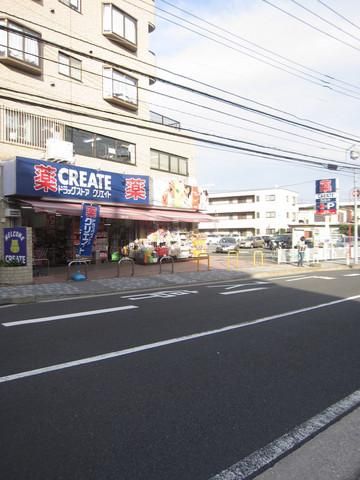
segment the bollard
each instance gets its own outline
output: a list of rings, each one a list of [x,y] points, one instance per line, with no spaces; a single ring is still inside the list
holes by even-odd
[[[238,269],[239,267],[239,252],[236,250],[229,250],[227,254],[227,269],[231,268],[230,267],[230,262],[231,256],[236,255],[236,265]]]
[[[254,251],[253,254],[253,264],[254,266],[257,265],[257,256],[260,256],[260,259],[261,265],[264,265],[264,255],[263,251]]]
[[[200,266],[199,264],[201,259],[207,259],[208,267],[208,271],[210,271],[210,256],[206,253],[200,253],[194,258],[196,258],[197,264],[197,272],[201,271],[200,270]]]

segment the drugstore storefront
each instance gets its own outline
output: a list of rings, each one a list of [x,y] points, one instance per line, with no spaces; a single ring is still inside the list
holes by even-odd
[[[150,177],[142,175],[128,175],[102,171],[20,157],[6,162],[4,173],[4,193],[13,206],[21,209],[21,225],[32,227],[33,235],[33,257],[48,258],[50,265],[61,265],[77,257],[80,233],[80,219],[83,204],[100,205],[100,218],[91,256],[94,262],[103,262],[117,259],[122,254],[136,256],[141,261],[140,251],[146,252],[141,258],[149,258],[148,251],[154,251],[153,258],[162,247],[162,254],[167,253],[179,258],[185,258],[191,255],[191,245],[194,237],[193,232],[198,222],[206,220],[207,216],[190,209],[161,208],[151,205]]]

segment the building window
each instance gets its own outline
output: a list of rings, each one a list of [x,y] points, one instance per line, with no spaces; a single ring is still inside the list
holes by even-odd
[[[269,211],[268,213],[267,211],[265,217],[268,218],[276,218],[276,212],[274,211]]]
[[[91,157],[99,158],[116,162],[125,163],[135,165],[135,145],[124,141],[82,130],[71,127],[66,127],[66,140],[72,142],[74,147],[74,153],[80,155]]]
[[[103,94],[105,99],[122,105],[126,107],[137,109],[138,101],[137,84],[137,80],[134,78],[124,74],[123,73],[108,67],[104,67],[103,72]]]
[[[154,169],[169,172],[186,176],[188,175],[188,159],[167,153],[155,150],[151,150],[151,168]]]
[[[260,212],[256,212],[256,217],[257,219],[260,218]]]
[[[59,64],[59,73],[68,77],[81,81],[81,65],[82,65],[81,61],[75,58],[65,54],[61,52],[59,52],[58,60]]]
[[[66,5],[76,11],[80,12],[81,6],[81,0],[59,0],[60,2]]]
[[[256,196],[256,202],[259,202],[260,200],[260,196]]]
[[[40,53],[40,34],[30,30],[20,25],[6,19],[0,19],[0,26],[10,30],[0,29],[0,62],[7,63],[20,68],[33,71],[31,72],[41,74]]]
[[[120,43],[127,48],[131,50],[136,50],[137,46],[137,21],[133,18],[110,3],[103,4],[103,34],[115,41]]]
[[[265,201],[275,201],[276,198],[275,195],[266,195],[265,197]]]

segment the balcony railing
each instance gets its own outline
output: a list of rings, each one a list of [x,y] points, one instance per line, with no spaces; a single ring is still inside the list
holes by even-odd
[[[45,149],[47,139],[54,138],[61,140],[65,140],[65,124],[56,120],[47,117],[39,116],[15,109],[3,106],[0,106],[0,142],[25,146],[33,148]]]
[[[151,121],[170,127],[180,129],[180,122],[170,118],[154,112],[150,111],[150,117]]]

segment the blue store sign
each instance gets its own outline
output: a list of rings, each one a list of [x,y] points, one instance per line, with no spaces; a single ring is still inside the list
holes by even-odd
[[[4,261],[7,263],[15,263],[23,265],[27,265],[26,231],[26,227],[15,227],[13,228],[4,228]]]
[[[60,164],[27,158],[18,157],[13,161],[6,162],[5,176],[9,179],[13,176],[13,181],[4,185],[5,195],[15,195],[33,197],[43,197],[67,199],[80,199],[86,201],[114,202],[134,204],[149,204],[149,177],[142,175],[130,175],[96,170],[77,166]]]

